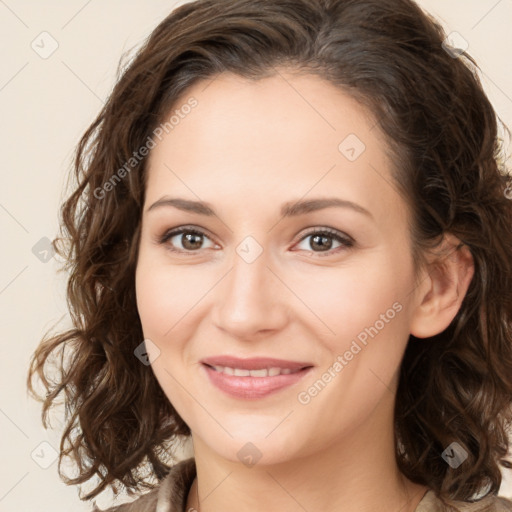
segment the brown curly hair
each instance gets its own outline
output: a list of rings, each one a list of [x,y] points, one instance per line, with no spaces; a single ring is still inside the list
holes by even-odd
[[[152,486],[143,468],[160,481],[170,469],[167,443],[190,434],[190,430],[167,399],[149,366],[141,365],[133,350],[144,340],[136,305],[135,280],[147,157],[133,161],[136,150],[145,145],[189,86],[225,71],[256,80],[276,73],[276,66],[286,66],[325,78],[370,109],[385,136],[396,169],[395,180],[412,211],[411,230],[417,263],[428,248],[435,247],[444,233],[451,233],[469,247],[475,263],[475,274],[460,310],[450,327],[433,339],[409,341],[401,367],[395,410],[396,455],[399,468],[408,478],[452,499],[468,500],[478,494],[496,494],[501,484],[500,461],[505,467],[512,413],[512,202],[507,197],[512,189],[502,160],[503,146],[499,136],[499,121],[480,83],[476,62],[465,52],[458,57],[443,44],[446,35],[440,25],[410,0],[199,0],[180,6],[161,22],[118,76],[118,80],[103,109],[79,142],[74,163],[74,190],[61,208],[62,230],[54,245],[69,272],[67,294],[73,329],[46,335],[31,360],[27,383],[32,395],[43,402],[42,415],[44,427],[59,394],[64,393],[66,423],[60,446],[59,472],[67,484],[80,484],[98,476],[101,483],[82,499],[90,499],[118,481],[131,493]],[[468,460],[455,470],[445,463],[440,453],[455,440],[468,452]],[[77,478],[67,478],[60,472],[63,456],[70,457],[79,467]],[[47,390],[46,396],[37,396],[31,383],[37,374]],[[57,372],[51,379],[46,368],[55,356]]]

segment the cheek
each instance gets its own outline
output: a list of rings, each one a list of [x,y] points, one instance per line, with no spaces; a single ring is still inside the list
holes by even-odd
[[[412,284],[412,270],[406,257],[382,252],[358,260],[354,259],[351,264],[337,269],[325,269],[309,274],[301,273],[288,276],[293,284],[293,291],[300,300],[301,319],[320,335],[325,334],[324,338],[332,350],[341,350],[361,333],[364,339],[365,329],[376,325],[378,331],[383,333],[399,328],[399,324],[407,323],[407,316],[403,313]]]
[[[326,334],[316,338],[326,350],[319,371],[301,386],[301,393],[297,398],[299,402],[312,417],[317,415],[323,417],[325,425],[332,425],[333,434],[363,421],[383,398],[389,396],[409,336],[409,314],[407,308],[407,296],[412,278],[406,258],[396,258],[391,256],[373,259],[374,266],[368,266],[363,270],[354,268],[340,273],[337,280],[323,279],[323,292],[311,287],[315,292],[309,294],[310,305],[329,329],[325,328]],[[339,415],[339,410],[344,411],[343,416]]]
[[[145,337],[151,337],[157,335],[160,337],[165,330],[170,328],[170,325],[166,326],[170,319],[165,320],[164,310],[173,311],[169,306],[173,306],[168,302],[173,295],[166,292],[166,288],[159,277],[159,273],[151,270],[149,266],[142,263],[137,267],[136,278],[136,288],[137,306]]]
[[[161,262],[159,257],[155,259],[145,258],[143,254],[137,267],[136,276],[136,285],[137,307],[145,335],[151,335],[161,339],[171,334],[173,330],[180,328],[187,322],[189,316],[193,316],[201,299],[208,290],[208,281],[212,278],[204,275],[196,270],[192,271],[184,266],[171,266]]]
[[[145,340],[152,340],[145,345],[151,364],[151,368],[163,391],[185,421],[189,418],[181,412],[189,410],[193,405],[188,394],[183,392],[183,384],[186,380],[186,373],[188,365],[187,348],[185,340],[189,338],[194,328],[193,315],[193,304],[197,303],[199,290],[192,286],[188,286],[189,282],[179,268],[173,268],[157,263],[153,258],[146,258],[142,250],[136,272],[136,290],[137,306]]]

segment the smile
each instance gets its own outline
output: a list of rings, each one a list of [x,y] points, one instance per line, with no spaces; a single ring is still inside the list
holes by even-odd
[[[248,400],[260,399],[289,387],[299,382],[314,366],[310,363],[295,362],[268,358],[260,358],[242,359],[229,356],[223,356],[204,359],[201,365],[211,383],[222,392],[234,398]]]
[[[232,375],[240,377],[272,377],[277,376],[282,374],[286,375],[287,374],[295,373],[302,370],[292,370],[288,368],[284,368],[274,367],[255,370],[250,370],[238,368],[234,368],[226,366],[212,366],[216,371],[228,375]]]

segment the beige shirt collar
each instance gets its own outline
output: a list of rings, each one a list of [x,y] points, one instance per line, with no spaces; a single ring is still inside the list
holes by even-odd
[[[156,507],[155,512],[195,512],[185,510],[189,491],[196,475],[195,458],[190,458],[180,462],[171,468],[170,472],[161,483],[158,490]],[[502,498],[491,496],[473,503],[439,499],[433,491],[429,490],[425,494],[414,512],[512,512],[512,501]]]

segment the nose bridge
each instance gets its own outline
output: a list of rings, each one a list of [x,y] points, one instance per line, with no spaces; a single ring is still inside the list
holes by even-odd
[[[278,329],[286,319],[285,313],[286,309],[281,301],[283,297],[282,290],[278,289],[281,285],[268,267],[271,266],[270,252],[248,236],[237,248],[233,256],[231,270],[224,280],[216,310],[216,322],[218,327],[231,333],[238,338],[246,338],[262,330]]]

